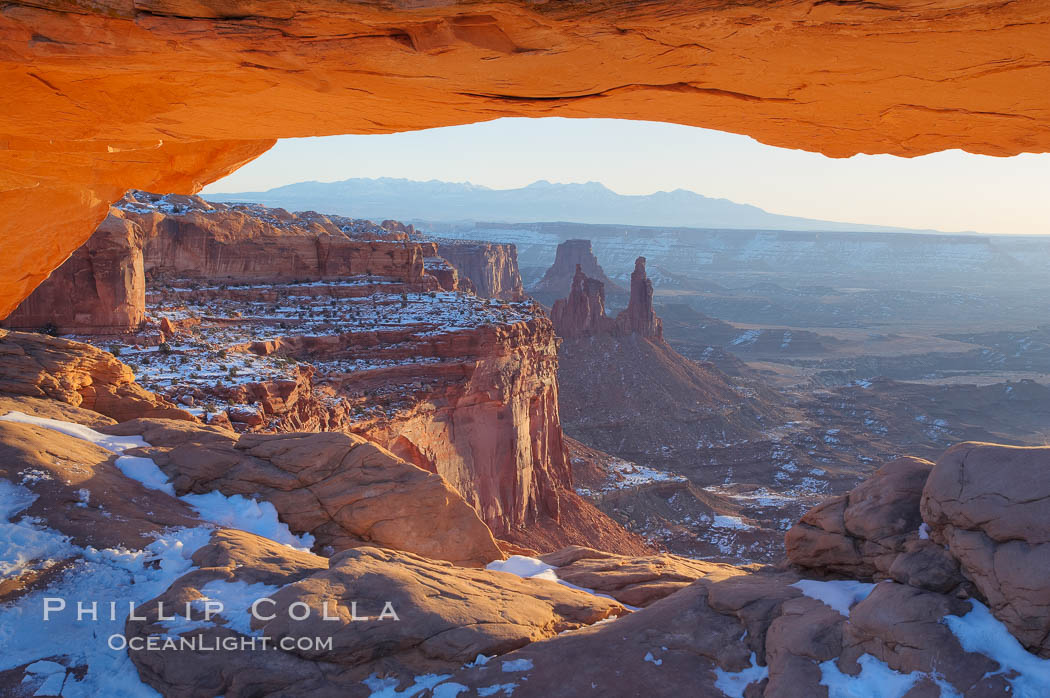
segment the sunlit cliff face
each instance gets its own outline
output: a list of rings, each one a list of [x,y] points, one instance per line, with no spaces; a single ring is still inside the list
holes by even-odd
[[[5,315],[91,234],[111,203],[130,187],[190,194],[262,153],[279,137],[390,132],[516,116],[612,117],[668,121],[748,134],[765,143],[811,150],[839,157],[867,151],[911,156],[949,148],[996,155],[1050,151],[1050,6],[1037,0],[1008,3],[906,0],[896,4],[802,2],[736,3],[619,2],[349,3],[344,2],[120,0],[103,4],[8,3],[0,16],[0,72],[5,98],[0,155],[0,242],[0,317]]]

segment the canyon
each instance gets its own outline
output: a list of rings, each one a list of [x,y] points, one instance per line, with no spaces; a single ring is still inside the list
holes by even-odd
[[[24,686],[41,695],[135,694],[148,685],[164,695],[485,695],[570,696],[601,686],[615,695],[838,695],[876,685],[954,695],[1023,695],[1050,681],[1045,638],[1050,619],[1033,572],[1045,566],[1041,502],[1047,450],[957,441],[1039,433],[1045,388],[1034,381],[1011,387],[941,386],[956,397],[928,405],[926,387],[884,379],[806,394],[766,385],[759,364],[724,352],[714,357],[734,370],[684,356],[669,343],[645,257],[635,258],[619,312],[607,312],[603,269],[585,239],[566,243],[546,279],[562,278],[565,261],[578,258],[567,293],[547,312],[524,292],[512,244],[443,240],[408,225],[132,191],[112,209],[93,242],[75,254],[0,328],[0,502],[17,554],[2,558],[0,622],[5,628],[46,594],[118,593],[136,611],[105,626],[131,644],[124,652],[94,651],[93,627],[63,615],[60,636],[27,634],[4,646],[0,686]],[[732,347],[733,324],[682,310],[670,327]],[[248,610],[250,594],[267,600],[276,613],[259,619]],[[1021,338],[993,333],[967,339],[1005,347]],[[805,351],[826,347],[816,333],[798,338]],[[771,351],[777,336],[766,331],[753,344]],[[65,295],[82,299],[74,313],[54,300]],[[953,399],[964,418],[938,416]],[[218,616],[206,614],[202,599],[224,604]],[[331,638],[333,644],[306,649],[311,636]],[[292,644],[259,650],[252,638]],[[291,619],[295,608],[311,609],[305,621]]]
[[[902,238],[909,266],[887,238],[798,233],[617,230],[608,242],[573,224],[531,224],[516,250],[520,287],[506,237],[483,231],[476,255],[403,224],[208,202],[188,196],[256,157],[281,137],[402,131],[510,116],[622,117],[717,128],[836,157],[875,152],[912,156],[952,148],[997,156],[1048,150],[1050,11],[1042,2],[764,3],[579,2],[399,3],[122,0],[100,3],[9,2],[0,12],[0,70],[9,99],[0,133],[0,319],[0,643],[0,689],[18,695],[214,695],[652,696],[1043,695],[1050,684],[1046,446],[1043,326],[1046,299],[1042,241]],[[624,288],[624,310],[607,316],[602,280],[559,272],[570,285],[547,313],[524,295],[566,240],[596,239],[592,249]],[[87,623],[71,610],[39,623],[46,597],[130,604],[129,612]],[[609,410],[581,398],[601,380],[614,387]],[[810,278],[782,287],[784,255]],[[838,259],[846,272],[821,288],[821,264]],[[260,597],[278,612],[261,619],[250,608]]]
[[[17,644],[4,645],[1,685],[46,695],[140,695],[149,686],[168,696],[294,694],[376,696],[395,690],[412,694],[571,696],[601,687],[618,695],[835,695],[887,687],[919,695],[1037,695],[1050,676],[1045,638],[1050,616],[1039,591],[1046,562],[1045,519],[1037,503],[1050,494],[1044,471],[1048,449],[961,443],[931,462],[913,457],[887,462],[856,489],[813,510],[787,532],[789,566],[735,566],[660,554],[626,556],[573,546],[540,557],[506,556],[476,514],[440,475],[426,472],[362,438],[340,433],[243,434],[193,421],[139,418],[120,421],[57,399],[7,394],[0,396],[0,494],[7,526],[20,532],[21,552],[0,589],[0,621],[6,625],[48,596],[85,599],[118,595],[134,604],[127,618],[78,623],[74,611],[53,611],[46,634],[24,627]],[[42,341],[72,359],[75,343],[5,332],[6,342]],[[237,518],[245,503],[265,494],[274,504],[260,519]],[[99,631],[133,644],[126,654],[95,648]],[[254,597],[269,600],[263,618],[248,609]],[[307,649],[310,637],[331,637],[333,643]],[[387,525],[391,511],[409,515],[395,527]],[[379,613],[387,602],[400,621]],[[208,615],[202,599],[222,605]],[[303,509],[303,497],[322,505]]]
[[[122,256],[131,272],[116,278],[87,275],[95,244],[79,251],[3,324],[12,329],[52,328],[93,344],[126,363],[121,368],[185,413],[242,432],[336,431],[363,436],[428,472],[441,474],[498,537],[526,548],[598,543],[622,553],[648,549],[574,493],[561,432],[556,382],[557,346],[551,324],[522,294],[512,249],[497,245],[425,241],[412,227],[246,205],[212,204],[196,197],[164,196],[135,191],[116,205],[98,232],[108,243],[111,229],[124,231]],[[95,303],[92,312],[41,319],[38,308],[61,307],[55,299],[71,296]],[[135,295],[137,303],[121,327],[111,324],[117,302]],[[459,282],[515,299],[483,298],[459,289]],[[463,276],[437,252],[450,246]],[[109,283],[109,293],[80,293]]]

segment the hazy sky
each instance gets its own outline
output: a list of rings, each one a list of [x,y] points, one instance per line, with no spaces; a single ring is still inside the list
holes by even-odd
[[[757,206],[774,213],[848,222],[992,233],[1050,234],[1050,154],[997,158],[951,151],[910,159],[882,155],[835,159],[807,152],[770,147],[743,136],[671,124],[606,119],[516,118],[463,126],[388,135],[344,136],[284,140],[257,160],[204,190],[208,192],[257,191],[304,180],[333,181],[357,177],[398,177],[420,180],[467,181],[500,189],[523,186],[540,179],[561,182],[599,181],[621,194],[643,194],[680,188]]]

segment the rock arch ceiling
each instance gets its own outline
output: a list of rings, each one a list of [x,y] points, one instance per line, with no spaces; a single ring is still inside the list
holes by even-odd
[[[763,142],[844,157],[861,152],[912,156],[950,148],[1000,156],[1050,150],[1050,4],[1042,0],[900,0],[889,3],[847,0],[571,0],[483,2],[318,0],[37,0],[0,3],[0,69],[3,105],[0,133],[0,318],[6,314],[91,234],[113,200],[129,187],[190,193],[253,159],[282,137],[403,131],[514,116],[612,117],[668,121],[747,134]]]

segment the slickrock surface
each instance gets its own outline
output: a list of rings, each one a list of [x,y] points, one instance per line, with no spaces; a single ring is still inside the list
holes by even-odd
[[[907,457],[889,462],[848,494],[830,499],[807,512],[786,535],[787,555],[798,566],[861,579],[889,579],[936,591],[947,592],[964,583],[957,561],[941,546],[918,533],[923,521],[918,507],[933,464],[920,459]]]
[[[93,410],[119,421],[145,416],[192,420],[193,416],[160,397],[144,389],[136,382],[133,371],[110,354],[87,344],[38,334],[0,330],[0,393],[52,399]]]
[[[970,443],[951,449],[932,467],[917,459],[895,460],[846,498],[843,527],[866,546],[890,547],[918,521],[914,536],[934,546],[952,540],[947,551],[974,582],[943,593],[906,581],[801,580],[796,570],[714,564],[665,555],[620,556],[575,546],[533,560],[518,558],[497,563],[517,573],[464,567],[388,547],[362,546],[324,557],[250,533],[203,522],[195,505],[128,478],[120,458],[150,456],[170,476],[174,494],[211,487],[268,498],[294,530],[305,515],[328,509],[322,500],[307,510],[292,506],[298,483],[322,473],[355,437],[339,434],[241,434],[173,420],[146,419],[105,426],[106,418],[53,399],[3,396],[0,408],[67,421],[88,420],[101,431],[78,438],[35,424],[0,421],[0,524],[18,535],[0,563],[14,570],[0,585],[0,627],[38,611],[43,594],[87,601],[103,594],[134,602],[137,619],[120,608],[117,620],[79,624],[70,613],[55,621],[56,633],[0,635],[0,691],[38,691],[53,674],[71,691],[99,695],[135,694],[141,680],[169,696],[328,695],[370,696],[382,691],[468,696],[685,695],[822,696],[894,686],[900,695],[1038,695],[1050,678],[1050,664],[1016,646],[1009,630],[1032,651],[1041,652],[1036,631],[1049,615],[1039,602],[1046,576],[1016,584],[1008,575],[1038,568],[1045,513],[1038,507],[1044,451]],[[346,495],[344,522],[376,511],[352,494],[365,478],[411,472],[430,482],[440,479],[358,441],[347,456],[370,453],[356,465],[344,459],[317,493]],[[130,664],[105,646],[106,635],[122,632],[129,638],[197,644],[186,649],[129,650]],[[824,564],[812,553],[805,574],[825,579],[843,571],[831,547]],[[381,495],[388,511],[423,480],[394,478],[402,485]],[[329,637],[333,644],[274,647],[277,641]],[[1000,600],[981,589],[991,571],[1002,579]],[[989,558],[966,540],[986,535],[994,568],[980,567]],[[207,620],[203,613],[205,599],[223,602],[223,611]],[[440,511],[425,528],[447,540]],[[213,649],[223,637],[237,642],[237,650]],[[1019,545],[1030,557],[1017,562],[1007,549]],[[262,598],[261,616],[250,618],[249,604]],[[138,446],[128,433],[140,434],[153,446]]]
[[[464,569],[409,554],[366,548],[341,553],[327,560],[303,554],[287,555],[263,538],[223,531],[193,557],[199,568],[176,581],[164,594],[142,607],[146,621],[127,621],[127,636],[144,638],[163,633],[166,625],[157,619],[156,601],[180,608],[209,589],[236,584],[266,585],[260,593],[274,601],[260,606],[273,620],[262,621],[249,618],[247,603],[229,608],[225,618],[197,622],[191,633],[208,641],[224,637],[263,636],[278,644],[283,638],[332,638],[331,650],[143,651],[130,654],[146,682],[172,696],[287,694],[319,696],[367,696],[391,680],[396,684],[407,677],[439,674],[474,661],[480,655],[491,656],[626,612],[618,603],[547,581],[522,579],[500,572]],[[305,604],[311,615],[301,622],[290,619],[293,604]],[[388,601],[397,619],[380,617]],[[324,620],[325,609],[336,620]]]
[[[578,546],[572,546],[541,556],[541,560],[555,567],[558,578],[575,585],[608,595],[629,606],[645,607],[701,579],[716,581],[746,573],[743,568],[732,565],[700,561],[673,555],[656,555],[637,557],[611,554]]]
[[[226,495],[256,496],[271,503],[294,534],[311,533],[316,539],[317,550],[338,551],[368,543],[416,553],[474,568],[503,557],[491,534],[476,513],[442,477],[417,468],[359,436],[340,433],[302,434],[237,434],[215,427],[146,419],[127,422],[104,430],[109,433],[141,436],[153,447],[134,451],[152,459],[170,479],[177,495],[200,494],[216,490]]]

